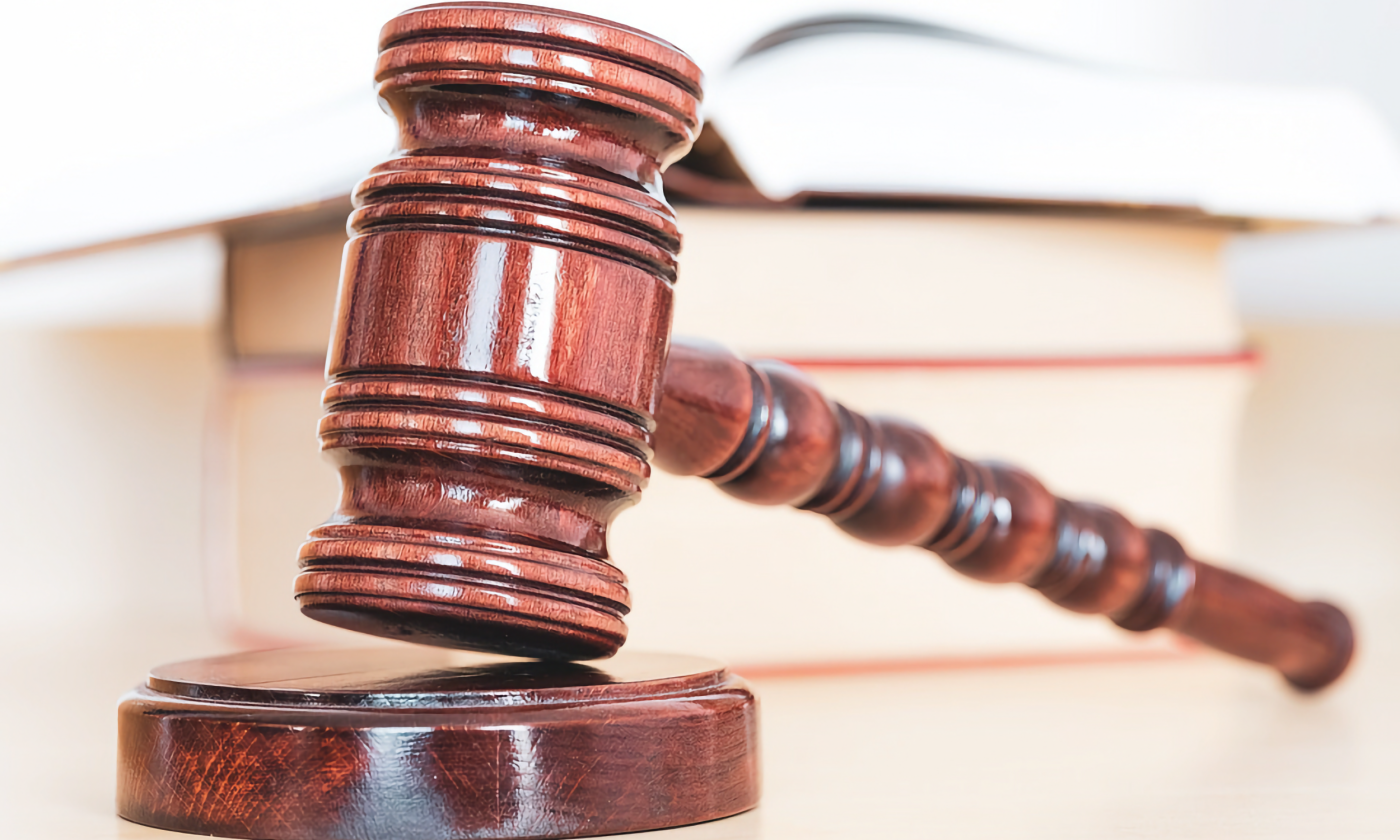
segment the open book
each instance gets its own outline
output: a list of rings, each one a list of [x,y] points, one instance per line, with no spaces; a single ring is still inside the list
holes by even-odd
[[[1400,155],[1378,116],[1354,93],[1331,89],[1290,89],[1202,82],[1077,63],[947,28],[891,18],[822,18],[786,27],[758,40],[732,66],[709,80],[706,119],[728,148],[712,136],[669,182],[680,192],[724,198],[687,175],[710,175],[717,189],[748,181],[764,199],[779,201],[881,196],[958,201],[1014,201],[1189,209],[1217,216],[1355,224],[1400,215]]]
[[[706,115],[713,128],[667,181],[674,195],[739,200],[871,196],[970,203],[1005,200],[1185,208],[1211,215],[1351,224],[1400,215],[1400,155],[1377,115],[1358,96],[1343,90],[1224,85],[1079,64],[930,24],[871,18],[840,18],[795,23],[758,40],[730,68],[707,68]],[[389,150],[391,126],[367,96],[310,103],[294,117],[183,151],[162,148],[143,164],[76,175],[37,194],[0,197],[0,264],[34,255],[241,219],[342,198]],[[122,196],[120,214],[106,202],[71,202],[71,194]]]

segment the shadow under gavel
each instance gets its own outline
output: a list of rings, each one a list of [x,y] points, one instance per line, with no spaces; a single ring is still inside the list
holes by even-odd
[[[568,15],[525,14],[508,6],[459,5],[416,9],[385,26],[377,75],[380,96],[399,123],[401,155],[377,167],[357,188],[329,357],[321,440],[342,475],[341,507],[303,546],[296,593],[304,614],[344,628],[431,644],[550,659],[606,658],[624,642],[629,598],[623,574],[608,562],[607,527],[616,514],[639,500],[652,457],[666,471],[707,477],[738,499],[761,504],[790,504],[828,516],[847,532],[871,543],[924,546],[973,579],[1027,584],[1070,611],[1104,614],[1129,631],[1169,628],[1228,653],[1272,666],[1298,689],[1319,689],[1341,676],[1352,654],[1352,630],[1345,614],[1327,603],[1300,603],[1262,584],[1193,559],[1169,533],[1138,527],[1110,508],[1056,498],[1029,474],[1008,465],[967,461],[946,451],[928,432],[900,420],[865,417],[827,399],[797,370],[777,362],[745,362],[714,346],[669,340],[679,236],[672,210],[661,197],[660,171],[685,152],[699,128],[700,71],[680,51],[636,31]]]

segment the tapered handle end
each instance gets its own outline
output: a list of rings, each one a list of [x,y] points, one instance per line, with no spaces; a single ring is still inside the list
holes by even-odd
[[[1351,621],[1341,609],[1327,602],[1314,601],[1301,605],[1312,619],[1319,637],[1324,639],[1330,655],[1310,669],[1305,669],[1297,673],[1284,673],[1285,679],[1296,689],[1306,692],[1316,691],[1331,684],[1341,677],[1350,664],[1355,649],[1355,639]]]

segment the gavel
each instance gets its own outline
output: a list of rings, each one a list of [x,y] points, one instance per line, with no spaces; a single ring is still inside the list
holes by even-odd
[[[669,472],[706,477],[740,501],[797,507],[827,516],[850,535],[879,545],[921,545],[975,580],[1026,583],[1069,611],[1104,614],[1126,630],[1171,629],[1222,651],[1275,668],[1299,690],[1316,690],[1338,679],[1350,661],[1354,637],[1347,616],[1327,602],[1301,603],[1259,582],[1194,559],[1171,534],[1137,527],[1111,508],[1057,498],[1032,476],[1010,465],[960,459],[923,429],[898,419],[864,416],[828,399],[801,371],[776,361],[745,362],[716,345],[670,337],[680,232],[662,191],[661,171],[686,153],[700,128],[701,73],[680,49],[641,32],[587,16],[522,6],[462,3],[411,9],[383,28],[376,77],[380,98],[399,125],[399,152],[357,186],[329,355],[320,439],[342,478],[340,506],[302,547],[295,594],[306,616],[358,631],[434,645],[545,659],[583,660],[612,656],[624,642],[630,601],[624,574],[609,562],[607,531],[615,515],[639,501],[652,461]]]

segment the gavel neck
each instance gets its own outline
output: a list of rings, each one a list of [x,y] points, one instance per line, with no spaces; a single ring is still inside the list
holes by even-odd
[[[488,157],[496,161],[497,174],[509,175],[513,164],[538,167],[564,182],[570,173],[627,185],[656,197],[662,196],[660,159],[678,139],[656,124],[640,135],[624,113],[588,113],[585,120],[564,96],[519,97],[504,89],[491,90],[469,85],[440,85],[436,87],[386,91],[385,100],[400,125],[399,151],[406,156],[469,159]]]

